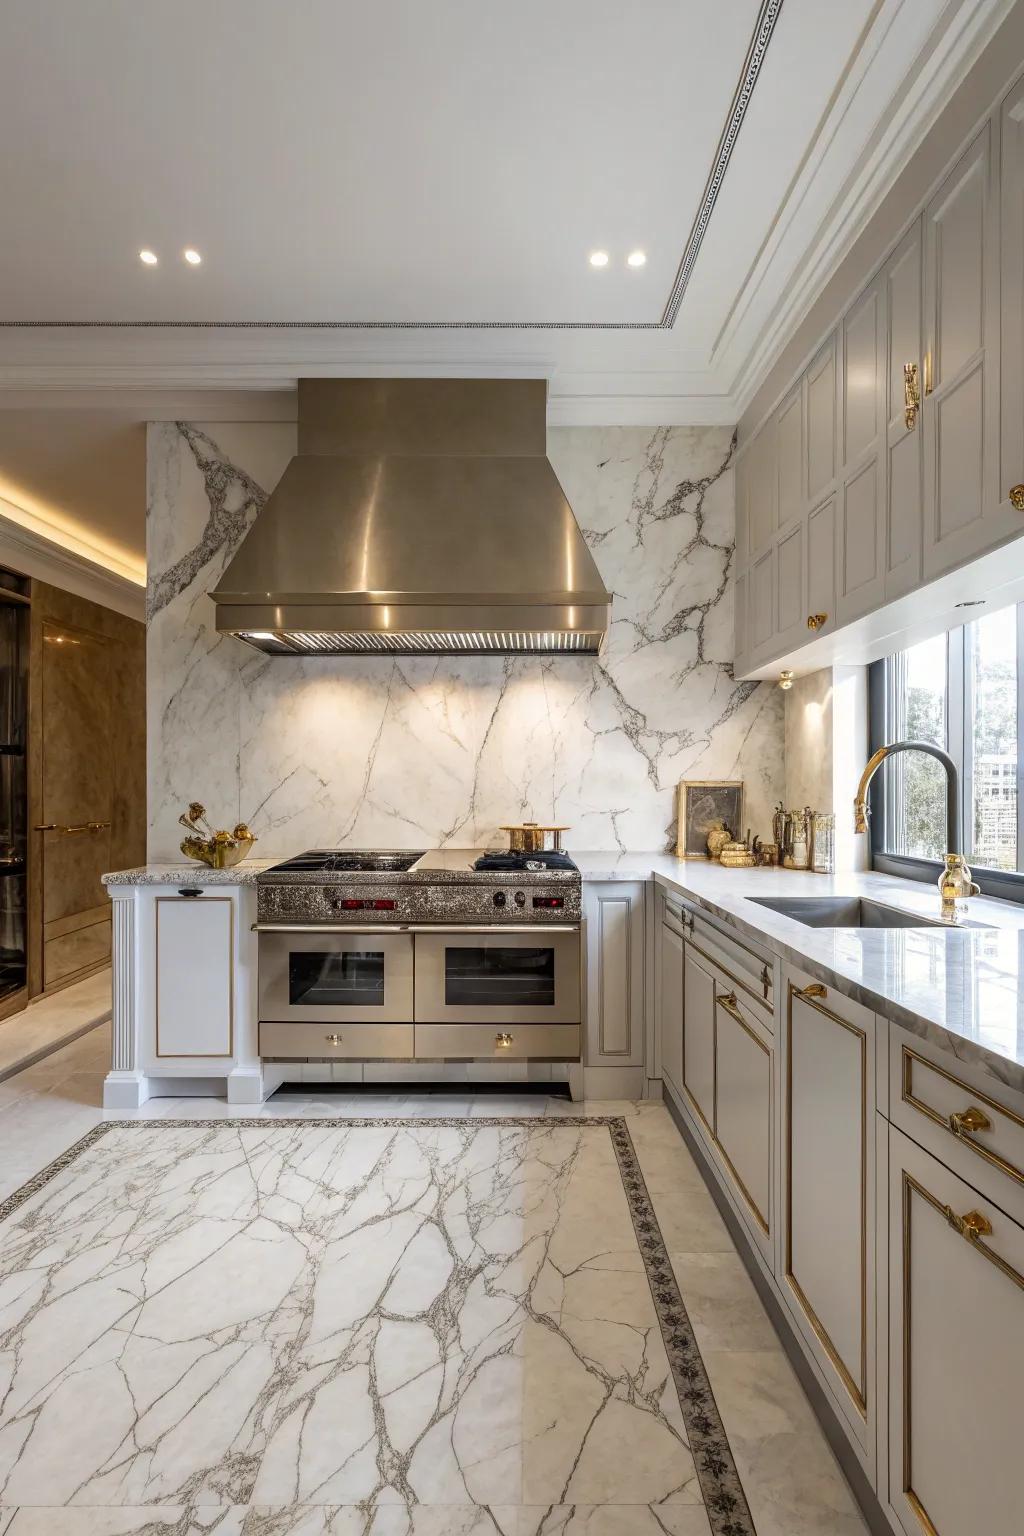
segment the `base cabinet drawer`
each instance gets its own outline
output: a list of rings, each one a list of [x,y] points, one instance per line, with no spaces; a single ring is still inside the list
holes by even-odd
[[[280,1022],[261,1022],[259,1032],[260,1057],[299,1060],[363,1059],[372,1060],[412,1059],[414,1052],[414,1030],[412,1024],[331,1024]]]
[[[1024,1229],[923,1149],[892,1128],[889,1132],[890,1309],[889,1410],[889,1500],[908,1536],[974,1536],[1021,1530],[1019,1475],[1021,1383],[1024,1379]]]
[[[578,1061],[580,1057],[580,1030],[578,1025],[514,1025],[503,1028],[491,1025],[433,1024],[416,1024],[415,1029],[415,1055],[417,1060],[496,1060],[525,1059]]]

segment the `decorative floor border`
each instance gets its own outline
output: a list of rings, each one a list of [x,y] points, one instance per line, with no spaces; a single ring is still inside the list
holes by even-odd
[[[625,1116],[449,1117],[263,1117],[256,1118],[104,1120],[0,1203],[0,1224],[111,1132],[180,1129],[220,1130],[297,1128],[340,1129],[520,1128],[525,1130],[604,1127],[609,1131],[637,1242],[641,1254],[713,1536],[757,1536],[721,1416],[645,1182]]]

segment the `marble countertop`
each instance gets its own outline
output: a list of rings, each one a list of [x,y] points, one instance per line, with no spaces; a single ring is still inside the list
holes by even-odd
[[[828,876],[778,869],[729,870],[701,860],[686,861],[661,852],[589,852],[570,850],[585,882],[652,879],[696,903],[728,925],[836,988],[1024,1094],[1024,906],[980,897],[970,901],[968,917],[974,927],[902,929],[816,929],[757,905],[750,897],[816,895],[866,896],[933,919],[937,915],[938,893],[932,885],[873,873]],[[155,863],[103,876],[105,886],[182,886],[250,885],[278,859],[248,859],[233,869],[213,870],[195,863]]]

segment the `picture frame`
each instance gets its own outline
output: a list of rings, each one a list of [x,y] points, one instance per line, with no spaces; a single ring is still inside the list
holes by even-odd
[[[676,856],[687,859],[709,858],[706,839],[709,831],[719,823],[727,826],[734,839],[742,840],[743,781],[682,780],[678,787]]]

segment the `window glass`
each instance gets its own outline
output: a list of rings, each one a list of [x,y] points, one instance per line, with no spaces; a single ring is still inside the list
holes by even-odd
[[[971,757],[973,862],[985,867],[1016,871],[1018,863],[1017,844],[1017,615],[1014,607],[978,619],[967,627],[966,656],[970,682],[970,718],[967,731]]]
[[[923,753],[908,753],[896,756],[887,764],[889,803],[889,851],[915,857],[940,858],[945,851],[946,788],[945,774],[940,764]],[[947,637],[942,635],[920,643],[889,659],[891,738],[921,740],[946,748],[947,726]]]

